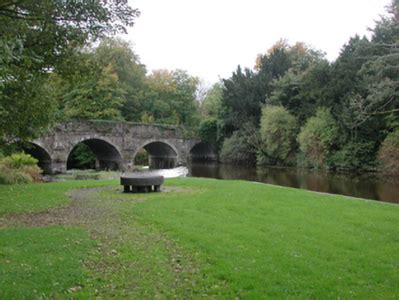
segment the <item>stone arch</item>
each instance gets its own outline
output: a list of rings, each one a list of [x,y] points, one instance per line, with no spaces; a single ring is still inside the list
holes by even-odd
[[[167,169],[176,167],[178,160],[178,152],[175,146],[168,142],[160,140],[150,140],[141,144],[141,146],[137,148],[135,152],[133,157],[137,157],[136,156],[139,150],[144,148],[147,151],[149,159],[149,165],[151,169]]]
[[[68,154],[67,163],[67,169],[73,168],[73,162],[71,159],[71,155],[76,148],[76,146],[82,143],[89,147],[96,157],[95,168],[99,170],[120,170],[122,162],[122,156],[120,150],[115,145],[103,138],[84,138],[79,141],[72,146]]]
[[[52,172],[52,160],[50,155],[48,151],[42,146],[37,143],[30,142],[22,148],[25,153],[30,154],[30,155],[38,160],[38,166],[42,169],[44,174],[51,174]]]
[[[215,161],[217,160],[217,156],[216,154],[213,146],[207,143],[203,142],[198,142],[190,149],[189,154],[189,159],[191,162],[204,161]]]

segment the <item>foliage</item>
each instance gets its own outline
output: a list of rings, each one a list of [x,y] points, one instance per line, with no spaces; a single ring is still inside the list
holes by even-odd
[[[140,102],[141,120],[158,123],[178,125],[193,126],[198,125],[197,105],[195,95],[199,82],[198,78],[192,76],[182,70],[169,71],[165,70],[157,70],[147,77],[146,84],[146,89],[140,97]]]
[[[148,166],[149,164],[149,159],[148,152],[143,148],[137,152],[137,153],[134,160],[134,165],[137,166]]]
[[[324,109],[319,109],[314,117],[311,117],[301,129],[298,138],[300,149],[305,155],[310,165],[317,168],[324,167],[326,162],[326,159],[331,152],[337,141],[339,134],[339,129],[334,118],[328,110]]]
[[[215,118],[211,118],[211,117],[201,121],[198,131],[199,136],[202,141],[214,146],[215,150],[220,148],[220,139],[218,133],[218,120]]]
[[[51,96],[52,92],[47,82],[46,75],[40,74],[24,74],[14,74],[12,79],[6,81],[0,82],[0,148],[8,152],[7,148],[18,141],[25,141],[37,136],[47,129],[47,125],[55,120],[55,114],[57,106]]]
[[[124,91],[124,99],[123,106],[121,109],[121,114],[126,121],[140,121],[141,115],[141,104],[143,91],[146,89],[146,70],[144,65],[140,61],[139,57],[133,50],[132,45],[118,38],[108,38],[103,40],[95,50],[93,54],[95,58],[101,66],[112,66],[113,70],[118,77],[119,88]]]
[[[54,119],[55,110],[57,105],[51,97],[52,92],[48,90],[47,81],[49,73],[63,68],[77,48],[108,34],[126,31],[126,26],[131,26],[138,15],[138,11],[131,8],[126,0],[65,2],[60,0],[42,1],[6,1],[0,7],[0,147],[5,147],[18,141],[26,141],[39,135]]]
[[[332,154],[328,159],[327,163],[329,167],[342,171],[368,171],[375,170],[375,142],[366,141],[368,142],[350,142],[344,145],[342,149],[332,153]]]
[[[220,112],[222,103],[223,91],[223,83],[219,82],[213,85],[206,93],[205,97],[204,98],[200,104],[200,108],[201,114],[204,117],[217,118]]]
[[[37,165],[38,160],[29,155],[24,153],[16,153],[9,156],[0,159],[0,184],[24,184],[28,183],[41,181],[41,175],[42,171]]]
[[[66,118],[77,119],[92,119],[115,120],[122,120],[121,109],[125,101],[125,91],[120,88],[117,74],[113,70],[111,66],[108,66],[103,68],[98,72],[89,73],[87,77],[78,83],[68,92],[64,96],[65,106],[64,113]]]
[[[239,65],[237,69],[233,74],[232,77],[223,81],[224,85],[220,116],[223,126],[224,136],[228,136],[233,132],[241,128],[242,124],[249,122],[257,125],[259,122],[261,111],[261,106],[264,102],[264,92],[261,86],[259,86],[259,79],[254,72],[248,69],[242,70]]]
[[[297,137],[301,145],[297,163],[308,162],[310,166],[325,167],[347,170],[375,170],[375,159],[379,147],[388,133],[396,129],[399,123],[399,67],[399,54],[398,50],[399,34],[399,1],[393,0],[387,11],[387,15],[382,17],[371,30],[372,34],[371,38],[354,36],[344,45],[336,61],[329,63],[321,52],[301,43],[290,45],[284,40],[280,40],[264,54],[258,56],[253,70],[249,69],[242,70],[238,67],[231,77],[223,80],[223,92],[220,110],[217,118],[220,125],[220,139],[228,138],[236,131],[242,129],[243,124],[250,122],[256,127],[260,124],[261,112],[260,108],[264,105],[282,106],[298,121],[298,125],[302,127],[302,133]],[[273,154],[265,151],[270,148],[261,143],[254,143],[258,153],[258,163],[287,164]],[[317,112],[321,109],[329,112],[323,115]],[[262,128],[258,128],[259,134],[262,135]],[[285,155],[285,151],[277,152]]]
[[[240,164],[254,164],[255,160],[255,150],[249,139],[248,135],[246,134],[245,130],[240,130],[234,132],[231,137],[225,139],[222,146],[220,154],[220,158],[221,162],[225,163]]]
[[[294,116],[289,113],[283,106],[265,106],[262,111],[260,130],[261,143],[260,152],[258,155],[258,162],[260,155],[263,162],[273,165],[277,165],[292,164],[294,155],[293,155],[296,148],[297,122]]]
[[[90,147],[83,143],[79,143],[72,151],[68,159],[70,164],[72,165],[74,169],[95,169],[96,157],[92,150],[91,151]]]
[[[268,105],[280,105],[287,109],[291,113],[295,115],[302,126],[308,118],[315,114],[317,107],[325,105],[329,102],[324,89],[329,80],[331,71],[328,62],[324,61],[320,61],[312,64],[305,70],[298,70],[291,68],[282,76],[280,78],[273,81],[273,91],[266,101]]]
[[[20,168],[24,166],[33,166],[37,165],[38,161],[37,159],[28,154],[22,153],[16,153],[2,159],[1,163],[11,168]]]
[[[399,175],[399,130],[395,130],[395,131],[391,133],[386,137],[381,146],[378,153],[378,159],[381,164],[381,169],[384,173],[397,176]]]

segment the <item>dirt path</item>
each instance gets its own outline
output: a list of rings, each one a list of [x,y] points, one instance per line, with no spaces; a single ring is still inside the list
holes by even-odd
[[[107,188],[85,189],[74,190],[68,193],[72,200],[70,205],[64,208],[52,209],[42,213],[8,215],[7,217],[0,220],[0,228],[21,226],[42,227],[57,225],[68,226],[77,226],[85,228],[97,243],[97,248],[85,265],[89,272],[95,295],[106,298],[121,295],[131,298],[191,298],[198,293],[196,286],[200,273],[197,263],[174,242],[158,231],[150,226],[141,224],[135,219],[133,214],[127,218],[119,208],[121,202],[127,201],[126,197],[114,197],[106,198],[103,193],[112,192],[121,192],[114,187]],[[136,203],[144,201],[136,196],[128,199],[129,203]]]

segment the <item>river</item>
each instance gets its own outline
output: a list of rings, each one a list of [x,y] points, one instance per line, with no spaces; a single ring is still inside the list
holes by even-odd
[[[240,179],[296,188],[328,193],[345,195],[349,196],[399,204],[399,181],[382,177],[384,176],[369,173],[365,174],[353,174],[328,172],[291,168],[267,168],[257,169],[248,167],[211,163],[193,163],[188,166],[189,176],[223,179]]]

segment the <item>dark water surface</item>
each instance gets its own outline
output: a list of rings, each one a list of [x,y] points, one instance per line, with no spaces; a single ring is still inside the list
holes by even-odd
[[[298,169],[294,168],[266,168],[258,169],[247,167],[228,165],[213,163],[193,163],[188,166],[189,172],[189,176],[196,177],[202,177],[222,179],[238,179],[261,182],[272,184],[321,192],[346,195],[354,197],[377,200],[386,202],[399,203],[399,181],[395,181],[376,174],[347,174]]]

